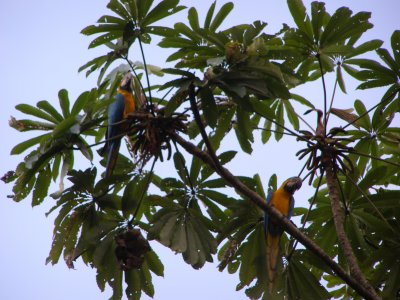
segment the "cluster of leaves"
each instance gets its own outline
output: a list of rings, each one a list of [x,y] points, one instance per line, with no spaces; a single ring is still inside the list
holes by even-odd
[[[198,143],[197,150],[202,151],[207,141],[215,152],[233,129],[241,150],[250,154],[257,137],[255,130],[262,129],[261,141],[267,144],[273,131],[278,142],[285,133],[299,137],[301,117],[293,106],[299,104],[306,109],[324,108],[324,125],[328,126],[329,114],[334,114],[345,122],[338,134],[347,138],[348,158],[355,170],[336,174],[345,214],[345,228],[363,272],[377,291],[386,298],[391,299],[400,288],[395,279],[400,275],[398,252],[400,248],[399,225],[400,211],[397,204],[400,194],[394,187],[399,186],[399,152],[400,130],[391,123],[399,109],[400,51],[400,32],[396,30],[391,39],[393,54],[381,47],[383,42],[375,39],[358,44],[363,33],[372,27],[367,12],[354,13],[344,6],[329,15],[323,2],[312,2],[310,16],[300,0],[288,0],[289,9],[296,24],[295,28],[285,26],[275,34],[265,32],[267,24],[261,21],[219,29],[233,8],[233,3],[225,3],[218,11],[215,1],[210,7],[202,23],[195,8],[187,9],[188,24],[180,22],[171,27],[158,26],[153,24],[185,9],[177,0],[165,0],[154,6],[152,0],[111,0],[107,7],[114,14],[102,16],[95,25],[87,26],[81,33],[96,36],[89,47],[107,46],[112,51],[92,60],[80,68],[90,74],[99,69],[98,87],[81,94],[71,107],[67,91],[61,90],[59,94],[61,113],[47,101],[39,101],[36,107],[20,104],[16,110],[40,120],[11,120],[10,125],[19,131],[42,130],[47,132],[13,147],[12,154],[20,154],[37,145],[6,179],[14,183],[14,199],[19,202],[32,192],[32,205],[38,205],[48,196],[51,180],[60,180],[60,190],[50,195],[58,201],[51,211],[58,212],[55,222],[53,242],[48,261],[56,264],[62,253],[68,266],[73,267],[73,261],[79,258],[97,270],[97,283],[102,291],[107,283],[113,290],[113,299],[121,299],[125,280],[125,293],[129,299],[139,299],[142,292],[153,297],[152,274],[163,276],[163,264],[142,239],[142,232],[147,234],[147,240],[156,240],[173,251],[182,254],[183,260],[197,270],[212,259],[219,249],[220,269],[239,274],[238,290],[246,287],[246,294],[253,299],[269,299],[264,240],[263,211],[247,199],[226,195],[235,193],[224,179],[215,175],[213,166],[203,164],[199,157],[193,156],[190,167],[170,136],[164,138],[170,149],[175,145],[173,160],[177,176],[161,178],[152,172],[163,146],[155,143],[152,169],[146,171],[121,154],[118,159],[114,174],[109,178],[101,178],[95,167],[82,171],[74,169],[74,150],[80,151],[91,162],[95,156],[85,138],[93,136],[96,143],[104,137],[106,109],[113,100],[122,69],[118,68],[106,75],[109,67],[119,59],[126,61],[137,77],[136,94],[151,98],[154,89],[174,91],[159,100],[160,118],[182,117],[181,135]],[[287,259],[280,261],[274,292],[278,298],[300,299],[327,299],[331,297],[357,297],[318,257],[304,249],[296,249],[293,242],[284,235],[281,242],[282,254]],[[335,86],[346,92],[342,70],[361,82],[358,88],[389,87],[382,98],[369,110],[360,99],[354,102],[355,111],[333,108],[328,113],[326,96],[323,102],[313,103],[305,97],[290,92],[294,87],[319,79],[329,72],[336,72]],[[346,263],[338,246],[325,177],[321,175],[313,184],[317,191],[309,209],[296,208],[295,214],[302,217],[305,233],[346,269]],[[135,66],[129,59],[129,49],[135,43],[151,43],[153,34],[163,37],[157,46],[175,51],[167,58],[167,62],[176,62],[175,67],[162,70],[172,79],[162,86],[143,89]],[[252,177],[237,177],[248,187],[265,197],[260,178],[256,175]],[[139,230],[142,250],[137,252],[127,244],[133,230]],[[219,163],[225,165],[235,158],[237,151],[226,151],[216,156]],[[358,57],[375,49],[383,62]],[[191,110],[183,108],[183,104],[194,90]],[[273,175],[268,188],[276,189],[277,179]],[[149,69],[142,51],[145,75],[148,80]],[[70,188],[64,189],[64,177],[69,173]],[[164,133],[166,128],[154,128],[155,133]],[[321,280],[328,282],[329,291],[321,285]],[[148,114],[154,113],[154,107],[148,104]],[[195,118],[199,112],[203,126]],[[139,260],[128,263],[127,257]],[[352,125],[355,130],[345,130]]]

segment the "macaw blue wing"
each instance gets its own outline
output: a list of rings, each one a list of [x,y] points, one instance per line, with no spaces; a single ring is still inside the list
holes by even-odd
[[[269,218],[268,214],[264,211],[264,224],[265,234],[269,233],[268,232],[268,222]],[[273,192],[274,191],[270,190],[267,195],[266,202],[268,204],[270,203],[272,198]]]
[[[107,140],[107,151],[108,155],[107,160],[105,177],[108,177],[112,175],[118,156],[122,137],[121,134],[121,124],[115,124],[122,121],[125,104],[123,95],[118,93],[114,102],[110,104],[108,111],[108,117]]]

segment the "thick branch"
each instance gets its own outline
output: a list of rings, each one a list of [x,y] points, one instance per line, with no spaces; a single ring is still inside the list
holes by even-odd
[[[379,299],[354,278],[348,275],[344,269],[338,264],[315,243],[305,235],[274,207],[267,205],[265,199],[249,188],[236,177],[220,164],[216,164],[212,159],[208,153],[203,151],[191,143],[187,141],[175,133],[171,133],[171,138],[178,143],[189,153],[199,158],[211,167],[234,188],[243,195],[249,199],[259,207],[265,211],[271,216],[275,218],[280,225],[292,236],[296,239],[308,249],[323,260],[336,274],[359,294],[366,299]]]
[[[349,268],[351,276],[366,290],[368,291],[369,297],[371,299],[380,299],[373,287],[369,283],[360,269],[353,251],[349,241],[346,235],[344,227],[344,213],[342,208],[340,204],[340,198],[338,188],[337,188],[335,172],[333,167],[333,163],[330,157],[325,157],[324,162],[326,173],[327,182],[333,217],[334,222],[337,234],[339,244],[343,252]]]

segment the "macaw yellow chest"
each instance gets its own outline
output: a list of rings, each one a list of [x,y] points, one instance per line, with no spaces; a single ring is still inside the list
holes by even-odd
[[[123,118],[126,118],[128,114],[134,112],[135,110],[135,102],[132,93],[122,90],[117,91],[124,96],[124,107]]]
[[[284,216],[287,216],[289,211],[290,203],[290,194],[283,190],[283,189],[279,189],[273,193],[272,198],[270,204],[280,211]]]

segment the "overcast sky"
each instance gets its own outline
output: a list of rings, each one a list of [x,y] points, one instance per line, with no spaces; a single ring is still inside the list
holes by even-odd
[[[90,0],[81,1],[49,0],[24,1],[20,0],[2,0],[0,7],[0,97],[1,101],[0,118],[4,145],[0,149],[0,175],[14,168],[23,156],[9,156],[10,151],[14,145],[28,138],[28,134],[19,134],[8,126],[9,116],[22,117],[14,108],[19,102],[35,105],[38,101],[46,99],[58,106],[57,92],[63,87],[70,92],[70,99],[75,99],[81,93],[95,86],[96,76],[85,78],[84,74],[78,74],[77,69],[89,60],[104,53],[104,48],[86,50],[91,39],[79,33],[82,28],[95,22],[101,16],[109,13],[105,7],[108,1]],[[29,198],[17,204],[5,196],[11,194],[11,186],[0,182],[0,267],[0,299],[14,300],[35,299],[107,299],[111,294],[110,288],[102,294],[95,283],[95,271],[80,263],[76,263],[76,270],[69,270],[62,261],[57,266],[44,266],[51,244],[54,215],[47,218],[43,215],[54,203],[52,199],[46,199],[44,205],[31,209]],[[165,264],[165,278],[154,278],[155,299],[246,299],[243,292],[235,292],[235,287],[238,282],[237,276],[218,272],[215,264],[206,264],[202,270],[196,271],[182,261],[181,255],[175,255],[154,241],[152,245]],[[245,156],[231,166],[234,174],[251,176],[259,172],[265,183],[274,172],[280,180],[298,174],[302,164],[293,157],[296,148],[283,150],[284,144],[271,143],[265,146],[258,143],[251,157]],[[285,1],[245,0],[237,1],[233,12],[222,27],[259,20],[266,21],[269,25],[266,31],[273,33],[280,29],[282,23],[292,23]],[[351,1],[351,9],[355,12],[363,10],[372,12],[372,22],[376,26],[365,35],[367,39],[378,38],[385,41],[384,47],[390,48],[388,41],[392,32],[400,27],[398,16],[400,5],[399,0]],[[155,46],[145,46],[148,63],[163,66],[167,53],[158,51]],[[186,6],[196,5],[202,13],[199,18],[204,19],[204,12],[213,1],[202,0],[198,1],[181,1]],[[340,95],[340,106],[351,107],[354,100],[367,94]],[[312,196],[312,190],[306,187],[296,195],[298,205],[306,206],[306,200]],[[313,101],[321,98],[321,90],[319,86],[316,90],[302,89],[303,95]],[[331,13],[340,6],[348,5],[349,1],[327,1],[327,10]],[[363,99],[369,108],[378,101],[381,94],[371,94]],[[186,12],[181,12],[169,20],[171,24],[176,21],[185,21]],[[75,165],[84,169],[90,165],[83,160],[81,165]],[[163,176],[176,176],[172,169],[170,174],[164,170]],[[217,1],[219,7],[227,1]],[[133,55],[131,60],[141,60]],[[304,1],[308,9],[310,1]]]

